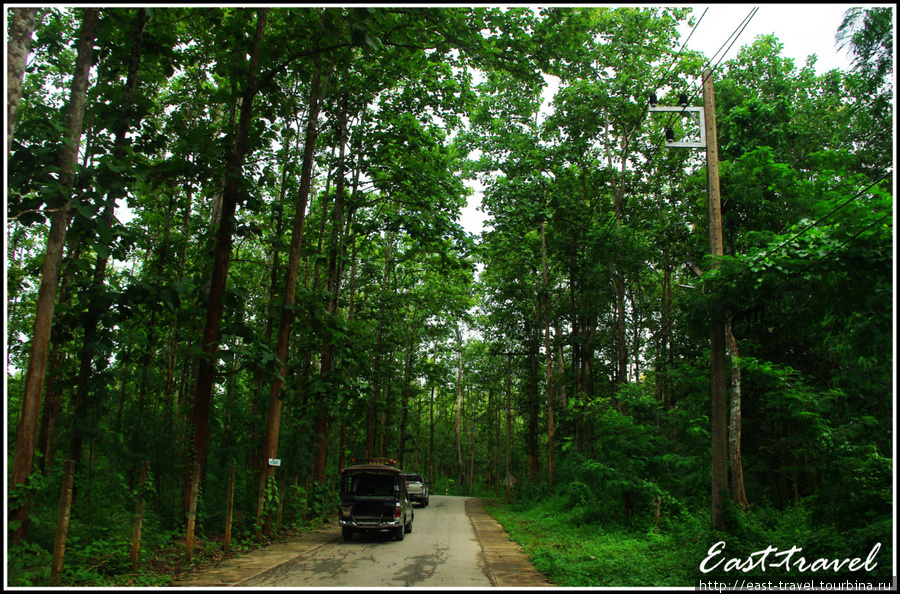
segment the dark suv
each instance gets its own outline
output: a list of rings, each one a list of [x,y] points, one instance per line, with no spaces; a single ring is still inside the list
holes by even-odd
[[[390,531],[396,540],[403,540],[405,533],[411,532],[414,516],[412,504],[409,499],[403,472],[394,466],[393,460],[381,459],[373,459],[356,462],[341,471],[339,521],[344,539],[351,540],[354,532],[364,532]]]

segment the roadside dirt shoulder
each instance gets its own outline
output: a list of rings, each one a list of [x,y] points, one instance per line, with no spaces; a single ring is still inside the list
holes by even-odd
[[[245,555],[224,560],[216,566],[199,570],[177,581],[173,585],[177,587],[220,587],[239,586],[244,582],[262,573],[336,540],[342,538],[337,522],[286,542],[274,544],[251,551]]]
[[[486,559],[489,576],[495,587],[551,587],[555,585],[536,569],[519,544],[511,541],[502,526],[484,510],[481,500],[477,498],[471,498],[466,501],[466,511],[472,523]]]

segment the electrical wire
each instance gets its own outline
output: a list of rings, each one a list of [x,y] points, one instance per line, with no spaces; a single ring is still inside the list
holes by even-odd
[[[763,299],[774,294],[782,286],[792,279],[804,273],[811,267],[858,238],[864,233],[882,222],[892,216],[892,212],[887,214],[867,226],[837,246],[828,251],[809,263],[797,272],[790,273],[771,289],[764,294],[754,300],[754,301],[749,307],[745,308],[746,312],[758,306]]]
[[[891,217],[893,213],[889,212],[865,227],[838,245],[818,257],[796,272],[790,273],[773,287],[755,299],[749,306],[742,308],[744,312],[753,310],[766,298],[773,295],[782,286],[792,279],[802,274],[816,264],[857,239],[865,232]],[[829,217],[848,204],[891,175],[893,171],[889,171],[883,176],[854,195],[827,214],[820,218],[816,223],[817,224]],[[757,261],[770,255],[794,239],[815,226],[811,225],[771,250],[767,250],[762,256],[754,256],[752,260]]]
[[[652,87],[654,90],[660,86],[664,81],[670,70],[675,64],[692,36],[699,26],[708,10],[707,6],[701,15],[700,19],[696,22],[674,58],[661,77],[659,81]],[[643,121],[649,112],[649,111],[646,107],[641,119]],[[648,161],[652,161],[651,157]]]
[[[710,77],[743,32],[758,10],[758,7],[754,7],[736,28],[732,32],[710,59],[707,60],[706,67],[708,68],[712,61],[731,40],[731,43],[716,64],[710,71]],[[671,68],[677,61],[688,41],[695,31],[708,10],[708,6],[694,26],[682,46],[654,89],[662,83]],[[665,144],[665,140],[656,146],[638,172],[648,173],[648,169],[659,152]],[[679,113],[673,112],[664,128],[669,128],[674,118],[685,113],[683,108]],[[693,92],[684,106],[685,109],[689,105],[694,96]],[[645,118],[649,111],[646,107],[641,119]],[[610,226],[615,217],[607,222],[606,228]],[[609,232],[603,235],[604,240]],[[706,78],[703,78],[701,84],[705,82]]]
[[[699,26],[708,10],[708,7],[706,7],[697,22],[692,26],[691,30],[687,36],[673,59],[660,78],[658,83],[653,87],[654,89],[659,87],[665,79],[671,69],[675,64],[692,36]],[[601,240],[605,240],[608,234],[612,223],[617,218],[614,216],[607,220],[602,231],[606,231]],[[645,109],[640,119],[639,124],[643,122],[649,112],[645,104]],[[652,162],[652,157],[645,162],[644,168]],[[647,171],[642,172],[647,174]]]
[[[831,216],[847,205],[867,192],[872,188],[892,174],[892,169],[885,173],[885,174],[862,190],[839,205],[813,223],[780,244],[773,249],[768,251],[764,254],[755,258],[757,259],[764,258],[776,252],[786,245],[802,235],[811,229],[817,226],[823,221]]]
[[[712,76],[715,71],[734,44],[746,28],[759,9],[754,7],[723,43],[720,47],[706,63],[706,68],[709,69],[709,74],[701,78],[699,89],[695,84],[694,92],[689,96],[683,109],[677,114],[673,111],[665,128],[670,128],[672,123],[676,117],[683,115],[686,107],[690,105],[691,101],[698,91],[702,94],[702,87],[705,83],[708,77]],[[715,65],[710,69],[710,65],[717,54],[718,55],[730,40],[731,43]]]
[[[722,55],[716,65],[711,68],[707,77],[712,76],[715,71],[728,53],[734,44],[746,28],[759,9],[758,7],[754,7],[745,19],[740,30],[734,38],[726,51]],[[706,79],[705,76],[701,81],[701,88]]]
[[[709,77],[713,74],[721,62],[728,53],[734,44],[746,28],[758,10],[758,7],[754,7],[743,19],[726,39],[712,57],[708,59],[705,66],[708,68],[714,59],[731,40],[731,43],[722,55],[717,63],[710,69]],[[661,149],[665,146],[666,141],[664,139],[662,142],[655,146],[641,169],[647,174],[647,169],[652,163]],[[673,112],[663,129],[669,129],[675,118],[684,114],[686,108],[690,103],[698,89],[695,83],[694,91],[688,99],[683,109],[679,112]],[[706,77],[703,77],[701,83],[701,90],[702,88],[702,84],[706,82]],[[698,21],[691,33],[692,35],[700,21]],[[682,48],[686,45],[686,41]],[[705,16],[706,11],[705,9],[704,14]],[[679,56],[681,52],[679,49]],[[668,74],[668,68],[666,72]]]
[[[661,77],[660,80],[653,88],[659,87],[665,79],[672,67],[677,61],[690,39],[699,26],[708,10],[707,6],[704,10],[701,16],[692,28],[689,34],[676,54],[674,58]]]

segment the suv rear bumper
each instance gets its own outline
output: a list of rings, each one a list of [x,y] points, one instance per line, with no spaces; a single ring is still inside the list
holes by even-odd
[[[375,531],[387,529],[395,529],[401,526],[402,522],[400,518],[396,519],[396,521],[380,522],[357,522],[351,519],[347,520],[348,519],[339,518],[339,525],[343,528],[345,527],[357,530],[368,530]]]

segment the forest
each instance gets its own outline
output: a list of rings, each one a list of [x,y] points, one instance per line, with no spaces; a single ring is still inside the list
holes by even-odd
[[[104,7],[7,8],[8,106],[6,245],[7,584],[18,586],[147,586],[167,583],[153,565],[195,530],[201,548],[218,550],[224,532],[241,548],[335,518],[337,473],[355,457],[389,457],[429,478],[432,494],[478,496],[545,573],[562,586],[693,586],[710,546],[725,540],[729,556],[745,557],[768,546],[802,547],[810,560],[876,556],[861,576],[892,576],[894,529],[894,165],[893,7],[849,9],[834,41],[852,57],[852,69],[816,73],[814,56],[796,65],[773,34],[742,41],[725,61],[693,51],[677,26],[703,19],[686,7]],[[662,106],[703,106],[706,78],[713,87],[723,250],[711,256],[707,152],[667,146],[666,136],[694,139],[697,125],[683,113],[650,111],[651,92]],[[486,221],[480,235],[463,229],[459,213],[478,192]],[[62,493],[70,493],[64,567],[55,566]],[[144,525],[137,556],[131,555],[137,504]],[[721,352],[720,385],[710,379]]]

